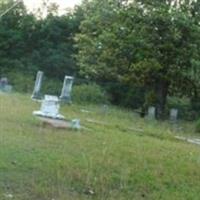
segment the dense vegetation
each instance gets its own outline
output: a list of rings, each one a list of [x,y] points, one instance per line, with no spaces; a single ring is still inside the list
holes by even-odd
[[[136,0],[132,1],[122,0],[101,0],[103,1],[94,0],[90,1],[84,0],[80,6],[62,16],[57,16],[57,6],[54,4],[50,5],[46,5],[47,17],[43,18],[41,10],[34,14],[28,13],[22,2],[17,7],[1,18],[0,25],[0,72],[2,76],[9,76],[16,87],[20,84],[19,90],[26,83],[22,90],[29,90],[28,85],[32,85],[33,76],[38,69],[43,70],[47,76],[51,79],[50,83],[59,81],[63,79],[64,74],[68,74],[76,76],[77,84],[94,82],[103,87],[109,94],[109,98],[111,102],[116,104],[146,110],[148,106],[153,105],[157,107],[157,117],[164,117],[168,103],[167,99],[171,96],[179,98],[185,97],[189,102],[187,109],[194,112],[194,117],[200,109],[199,101],[200,49],[200,16],[199,18],[200,5],[199,1],[192,0],[160,0]],[[12,0],[4,0],[0,5],[0,11],[4,10],[15,2]]]
[[[31,115],[33,110],[39,109],[38,103],[31,100],[29,95],[16,93],[10,94],[0,92],[0,199],[31,200],[64,200],[68,199],[79,200],[89,199],[100,200],[120,200],[145,199],[149,200],[188,199],[198,200],[200,192],[199,172],[199,146],[178,140],[176,136],[192,138],[197,137],[196,131],[200,132],[200,119],[195,130],[193,122],[180,121],[173,123],[142,118],[122,106],[142,110],[142,115],[151,104],[157,107],[157,118],[164,118],[167,109],[174,107],[179,108],[179,116],[191,119],[197,118],[200,111],[200,99],[199,95],[200,81],[200,19],[199,15],[200,7],[200,2],[194,0],[83,0],[81,5],[61,16],[58,15],[57,5],[44,3],[43,7],[34,14],[28,12],[22,2],[0,19],[0,77],[7,76],[16,91],[31,93],[37,69],[45,72],[46,77],[42,92],[55,93],[60,92],[64,75],[75,75],[75,85],[72,92],[73,105],[61,105],[61,112],[69,119],[80,119],[82,128],[78,131],[62,129],[56,129],[42,123]],[[15,4],[15,0],[1,0],[0,5],[0,14]],[[115,107],[108,102],[121,106]]]
[[[23,4],[21,3],[6,15],[1,18],[0,25],[0,45],[1,49],[0,58],[0,71],[1,75],[9,74],[14,79],[18,78],[18,76],[31,76],[37,72],[38,69],[43,70],[48,77],[56,79],[63,79],[64,74],[69,74],[76,75],[78,71],[73,55],[75,54],[75,50],[73,40],[74,35],[79,31],[79,18],[71,14],[60,16],[55,15],[57,7],[49,6],[47,17],[45,18],[40,17],[39,13],[34,14],[29,14]],[[12,0],[8,0],[1,4],[1,10],[8,8],[14,3]]]

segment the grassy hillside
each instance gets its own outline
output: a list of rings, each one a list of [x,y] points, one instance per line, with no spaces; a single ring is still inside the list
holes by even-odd
[[[80,131],[64,130],[59,130],[44,126],[36,119],[31,114],[33,110],[40,108],[38,104],[31,101],[28,96],[16,95],[0,95],[0,199],[29,200],[84,200],[88,199],[101,200],[133,200],[148,199],[146,200],[166,199],[181,200],[179,199],[199,200],[200,196],[200,147],[175,140],[173,135],[182,134],[182,130],[178,129],[180,133],[175,132],[176,128],[172,127],[166,123],[150,122],[142,120],[130,112],[114,108],[110,108],[107,114],[103,113],[101,107],[93,106],[84,107],[92,112],[86,113],[79,111],[84,108],[78,105],[66,106],[62,108],[62,113],[69,118],[80,118],[85,129]],[[190,125],[184,124],[184,131],[189,133],[191,129]],[[104,123],[90,123],[91,120],[100,121]]]

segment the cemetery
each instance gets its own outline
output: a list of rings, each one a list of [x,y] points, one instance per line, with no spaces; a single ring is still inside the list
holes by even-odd
[[[32,1],[28,0],[5,0],[0,3],[0,188],[0,200],[161,200],[200,200],[200,134],[200,63],[200,29],[199,16],[200,6],[199,1],[155,1],[119,1],[113,0],[105,1],[93,0],[87,1],[65,0],[61,1],[45,0]]]
[[[73,82],[73,77],[67,76],[65,76],[65,77],[61,94],[59,98],[56,96],[48,95],[44,95],[44,97],[41,93],[42,80],[43,76],[43,72],[39,71],[38,71],[35,82],[35,86],[31,98],[35,101],[41,102],[41,106],[40,110],[32,112],[34,113],[32,114],[36,116],[44,123],[46,123],[53,126],[53,127],[60,128],[65,128],[80,129],[80,120],[78,119],[66,120],[64,116],[59,113],[60,108],[60,104],[64,102],[65,103],[71,103],[71,93]]]
[[[199,141],[195,139],[195,143],[187,142],[187,134],[193,129],[190,123],[181,123],[183,130],[174,129],[170,122],[159,122],[153,119],[141,119],[138,114],[110,106],[108,114],[102,113],[102,106],[88,105],[87,107],[72,103],[70,106],[66,104],[61,106],[59,112],[50,112],[52,104],[46,105],[38,111],[44,112],[30,114],[34,110],[37,112],[38,107],[43,102],[32,101],[29,96],[18,94],[12,94],[12,98],[6,95],[0,95],[1,109],[0,117],[1,123],[1,154],[0,169],[4,171],[0,179],[0,184],[5,184],[0,190],[0,195],[2,199],[6,196],[11,196],[18,200],[24,200],[28,198],[32,195],[31,199],[36,200],[40,196],[47,198],[69,199],[71,198],[85,199],[90,198],[97,199],[100,197],[104,199],[109,198],[116,195],[121,198],[130,196],[127,194],[131,192],[131,197],[138,198],[145,194],[148,198],[158,198],[163,195],[159,192],[149,193],[145,190],[141,190],[140,184],[143,184],[152,191],[155,186],[164,191],[167,187],[168,192],[164,195],[173,199],[174,193],[174,189],[162,183],[170,177],[176,177],[176,180],[170,180],[170,183],[177,184],[187,190],[187,195],[181,191],[176,193],[177,197],[181,199],[186,197],[196,198],[199,189],[198,178],[195,174],[198,174]],[[58,124],[60,127],[60,118],[66,116],[72,119],[79,118],[81,126],[85,127],[78,131],[71,128],[47,126],[42,125],[43,120],[53,120],[53,122],[46,122],[54,124],[57,116],[59,117]],[[141,191],[132,193],[128,186],[133,177],[138,178],[139,185],[134,185],[134,191]],[[120,192],[110,192],[114,186]],[[46,96],[44,100],[52,100],[52,97]],[[53,101],[53,103],[60,101],[56,97]],[[113,178],[113,168],[117,172]],[[124,184],[123,189],[118,184]],[[192,186],[194,192],[189,192]],[[23,177],[23,179],[19,179],[19,175]],[[50,193],[48,187],[52,188]],[[152,178],[149,183],[149,176]],[[19,187],[21,190],[14,190]],[[45,113],[44,118],[41,113]],[[148,159],[148,163],[143,161]],[[40,191],[41,186],[44,190]]]

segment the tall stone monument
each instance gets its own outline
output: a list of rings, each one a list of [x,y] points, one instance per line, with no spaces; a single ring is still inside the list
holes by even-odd
[[[65,76],[65,77],[62,90],[61,93],[60,100],[63,102],[67,103],[71,103],[71,95],[72,87],[74,79],[73,77],[69,76]]]
[[[40,92],[41,89],[42,81],[44,73],[42,71],[38,71],[35,82],[35,84],[32,96],[32,97],[30,98],[35,99],[37,100],[42,99],[41,90]]]

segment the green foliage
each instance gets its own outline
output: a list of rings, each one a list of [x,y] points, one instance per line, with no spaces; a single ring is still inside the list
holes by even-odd
[[[195,129],[197,133],[200,133],[200,119],[196,121],[196,129]]]
[[[86,104],[103,104],[108,103],[108,98],[104,90],[99,86],[95,84],[83,84],[81,85],[77,85],[73,87],[72,95],[72,99],[75,103]]]
[[[42,70],[52,80],[45,84],[44,88],[48,93],[59,94],[58,89],[62,84],[58,81],[63,79],[64,75],[72,75],[78,77],[89,79],[103,86],[106,91],[110,94],[112,103],[134,108],[143,107],[153,104],[156,106],[159,115],[165,112],[166,104],[167,95],[178,96],[190,96],[193,110],[200,110],[198,104],[200,83],[199,79],[200,73],[200,36],[199,15],[200,5],[199,1],[177,1],[139,0],[132,1],[122,0],[101,0],[83,1],[82,5],[76,7],[73,12],[69,12],[62,16],[58,16],[58,7],[54,4],[49,5],[48,1],[44,0],[42,9],[35,14],[28,13],[23,3],[19,3],[16,7],[0,19],[0,75],[16,72],[30,76],[29,74],[36,74],[37,70]],[[0,5],[1,13],[14,4],[15,0],[3,0]],[[30,89],[20,83],[20,76],[16,75],[16,81],[12,79],[19,91],[29,91]],[[43,18],[43,11],[47,11],[47,17]],[[29,80],[24,80],[25,83],[29,84]],[[111,85],[103,84],[107,83]]]
[[[184,95],[190,94],[194,85],[194,81],[188,73],[193,68],[197,68],[200,66],[196,64],[199,59],[199,48],[196,47],[200,45],[200,28],[196,21],[197,17],[191,14],[195,6],[197,10],[199,3],[194,1],[192,8],[189,1],[181,1],[181,6],[174,4],[168,3],[168,1],[135,1],[126,5],[123,0],[117,3],[113,0],[109,1],[100,1],[94,0],[83,4],[85,7],[85,18],[80,25],[81,33],[76,35],[76,39],[79,52],[77,57],[80,67],[82,75],[91,77],[95,80],[104,80],[115,81],[122,85],[125,82],[132,85],[134,87],[138,84],[143,87],[153,90],[156,96],[156,107],[161,115],[164,111],[168,93],[174,94],[178,92]],[[122,103],[125,100],[121,99]]]
[[[57,79],[50,78],[48,77],[49,78],[44,77],[44,79],[41,90],[42,94],[57,95],[58,97],[61,93],[62,88],[63,86],[63,82]]]
[[[167,109],[169,110],[173,108],[179,109],[178,110],[178,115],[179,119],[186,120],[196,120],[199,114],[198,115],[198,110],[193,109],[193,107],[192,106],[189,98],[172,97],[168,97],[167,102]]]
[[[77,74],[78,70],[73,54],[76,52],[73,39],[74,35],[78,32],[81,15],[76,18],[76,14],[68,13],[67,15],[59,16],[56,15],[56,6],[54,5],[48,7],[48,14],[46,18],[37,18],[35,15],[28,13],[23,3],[19,3],[17,6],[0,19],[0,74],[7,73],[13,71],[19,71],[30,74],[35,74],[39,69],[44,71],[46,75],[54,79],[63,79],[64,75],[73,75]],[[13,5],[15,1],[11,0],[6,0],[0,4],[0,11],[4,11]]]
[[[12,72],[8,74],[7,73],[8,80],[9,78],[9,83],[12,85],[14,90],[18,92],[27,93],[31,93],[33,91],[34,83],[34,76],[29,74],[24,74],[20,72]]]

